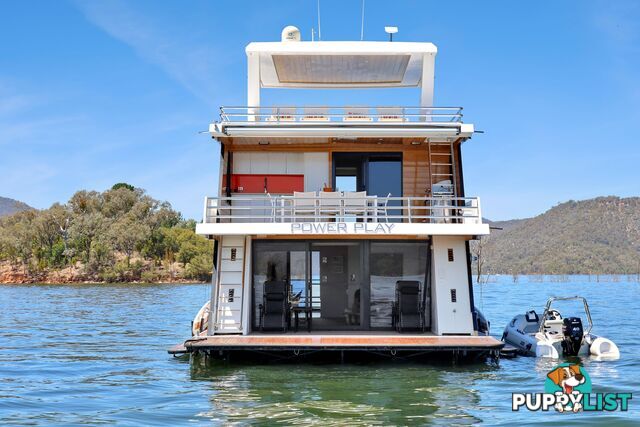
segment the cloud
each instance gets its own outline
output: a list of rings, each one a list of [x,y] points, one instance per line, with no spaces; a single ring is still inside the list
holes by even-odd
[[[164,25],[154,21],[152,17],[148,14],[139,13],[127,3],[117,0],[112,1],[80,1],[76,3],[87,19],[112,37],[131,47],[139,57],[161,68],[164,72],[183,86],[193,95],[209,104],[213,98],[215,68],[220,67],[220,62],[215,59],[220,58],[209,39],[206,43],[199,42],[193,35],[189,38],[184,34],[170,31],[170,25]]]
[[[28,142],[31,146],[50,143],[52,132],[61,133],[68,133],[70,129],[76,128],[84,123],[84,118],[79,115],[64,115],[55,113],[51,114],[49,109],[43,112],[37,110],[41,107],[50,107],[48,100],[41,96],[37,96],[26,92],[17,94],[15,87],[20,86],[15,83],[12,91],[6,89],[6,85],[0,84],[0,146]]]

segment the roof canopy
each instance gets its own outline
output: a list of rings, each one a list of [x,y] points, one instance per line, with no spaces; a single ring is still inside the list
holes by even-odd
[[[371,88],[394,87],[421,87],[421,106],[431,106],[433,102],[433,90],[434,64],[437,48],[431,43],[343,41],[325,42],[305,42],[288,41],[282,42],[250,43],[246,48],[248,60],[248,106],[259,106],[259,92],[261,87],[272,88]]]

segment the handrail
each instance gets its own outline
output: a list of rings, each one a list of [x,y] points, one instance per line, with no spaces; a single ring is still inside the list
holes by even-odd
[[[373,121],[380,122],[462,122],[463,112],[463,107],[425,107],[403,106],[268,106],[221,106],[220,111],[220,123],[250,122],[270,122],[274,123],[285,122],[332,122],[336,121],[351,122]]]
[[[327,198],[316,196],[249,196],[242,195],[229,197],[206,197],[204,223],[263,222],[307,222],[344,221],[348,218],[362,219],[368,222],[402,222],[469,223],[480,224],[482,221],[479,197],[458,197],[448,196],[426,197],[375,197],[377,196]]]

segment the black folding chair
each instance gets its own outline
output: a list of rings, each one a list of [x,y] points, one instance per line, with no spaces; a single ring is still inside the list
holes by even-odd
[[[396,298],[392,312],[392,322],[393,326],[398,332],[402,332],[406,330],[417,330],[424,331],[424,309],[421,297],[421,282],[417,281],[396,281]]]
[[[288,321],[288,303],[286,282],[282,281],[266,281],[263,286],[263,303],[259,305],[260,313],[260,330],[281,330],[286,333]]]

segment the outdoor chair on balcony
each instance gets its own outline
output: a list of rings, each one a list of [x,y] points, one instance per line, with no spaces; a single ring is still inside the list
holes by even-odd
[[[367,199],[365,191],[359,192],[350,192],[344,191],[344,202],[343,215],[366,216],[368,207],[367,204]]]
[[[271,116],[266,118],[266,121],[273,122],[287,122],[296,121],[296,108],[273,108]]]
[[[317,211],[317,207],[316,200],[317,196],[315,192],[294,192],[294,196],[292,200],[292,210],[293,220],[297,221],[300,219],[307,219],[314,222]]]
[[[406,122],[407,120],[403,113],[403,109],[399,107],[381,107],[377,109],[379,115],[377,120],[380,122]]]
[[[369,115],[369,108],[363,107],[360,108],[356,107],[346,107],[346,114],[343,119],[343,121],[349,121],[347,122],[356,121],[360,122],[365,121],[372,121],[372,119]]]
[[[337,217],[341,215],[342,211],[342,197],[340,192],[327,192],[323,191],[319,193],[319,213],[321,218],[321,222],[328,222],[331,217]]]
[[[310,107],[304,109],[304,114],[300,121],[319,122],[325,122],[330,120],[327,114],[328,110],[326,107]]]
[[[287,294],[287,286],[285,281],[265,281],[263,287],[263,303],[259,305],[260,315],[260,330],[281,330],[286,333],[287,327],[287,322],[289,318],[289,304]]]
[[[375,208],[376,212],[377,220],[380,221],[384,218],[384,222],[389,222],[388,217],[388,211],[389,199],[392,195],[392,193],[388,193],[387,197],[377,199]]]
[[[267,213],[267,217],[269,218],[265,218],[264,222],[276,222],[276,200],[268,191],[264,194],[266,195],[268,204],[267,205],[268,208]]]
[[[417,330],[424,331],[424,308],[422,304],[420,288],[422,284],[418,281],[405,281],[401,280],[396,282],[396,299],[392,311],[392,324],[396,331],[401,332],[408,330]]]

